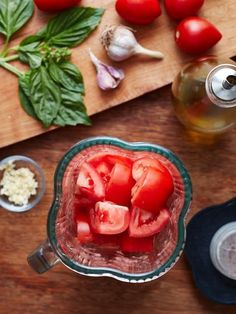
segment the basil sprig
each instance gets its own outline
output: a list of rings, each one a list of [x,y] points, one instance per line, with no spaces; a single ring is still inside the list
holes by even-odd
[[[83,98],[85,93],[83,78],[78,68],[69,61],[71,54],[70,48],[79,44],[87,38],[92,31],[96,28],[100,21],[104,11],[103,9],[81,7],[78,7],[65,11],[49,21],[47,25],[35,35],[31,35],[23,40],[18,47],[15,48],[18,54],[17,56],[21,62],[26,63],[31,67],[27,73],[22,73],[15,69],[12,73],[19,75],[19,96],[23,109],[31,116],[39,120],[46,127],[53,125],[58,125],[60,126],[81,124],[90,125],[91,123],[87,113]],[[2,59],[0,57],[0,66],[13,71],[13,66],[7,65],[6,60],[15,60],[15,56]],[[10,0],[3,0],[8,3]]]

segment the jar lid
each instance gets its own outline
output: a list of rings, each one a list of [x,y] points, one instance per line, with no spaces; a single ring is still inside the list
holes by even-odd
[[[235,222],[227,223],[217,230],[212,239],[210,245],[210,256],[213,264],[221,273],[227,277],[232,279],[236,279],[236,220]]]
[[[214,103],[220,107],[228,108],[236,106],[236,66],[229,64],[221,64],[211,70],[207,77],[206,82],[206,89],[209,97]]]

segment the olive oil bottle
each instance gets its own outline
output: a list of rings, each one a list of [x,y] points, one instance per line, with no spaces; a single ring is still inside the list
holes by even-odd
[[[172,87],[172,97],[175,111],[178,118],[180,120],[195,139],[214,141],[219,135],[224,133],[236,124],[236,65],[232,60],[223,61],[214,56],[198,59],[184,66],[173,82]]]

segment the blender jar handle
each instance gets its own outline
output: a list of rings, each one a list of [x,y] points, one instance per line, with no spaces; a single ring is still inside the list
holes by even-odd
[[[27,259],[28,263],[33,269],[37,273],[41,274],[45,272],[51,268],[58,262],[59,262],[59,258],[57,256],[54,252],[48,239],[47,239],[34,251],[29,255]]]

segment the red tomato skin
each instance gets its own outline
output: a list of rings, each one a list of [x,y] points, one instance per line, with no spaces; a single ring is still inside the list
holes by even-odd
[[[161,15],[161,8],[158,0],[117,0],[116,3],[116,10],[119,15],[125,20],[130,23],[139,25],[143,25],[152,23],[155,19]]]
[[[95,207],[91,208],[89,212],[90,218],[90,224],[94,233],[106,235],[112,235],[119,234],[123,232],[128,228],[130,220],[130,215],[128,207],[124,206],[120,206],[116,204],[110,202],[104,201],[106,202],[97,202]]]
[[[204,0],[165,0],[164,3],[167,14],[171,17],[175,19],[182,19],[191,16],[196,15],[197,13],[203,5],[204,4]]]
[[[142,209],[136,208],[132,208],[131,213],[129,228],[129,235],[130,237],[141,238],[152,236],[162,231],[169,222],[170,220],[170,212],[166,209],[165,208],[161,210],[159,214],[153,214],[149,212],[141,210]]]
[[[129,206],[131,201],[131,192],[133,185],[134,187],[135,182],[132,176],[132,168],[124,164],[116,163],[111,173],[110,178],[110,179],[106,188],[106,192],[105,194],[106,200],[113,202],[119,205]]]
[[[98,200],[103,200],[105,196],[105,187],[102,179],[94,167],[93,167],[86,162],[84,162],[81,166],[78,175],[77,181],[76,183],[75,194],[79,197],[83,198],[83,197],[87,198],[93,202],[100,201]]]
[[[154,251],[154,236],[142,238],[137,238],[131,237],[125,233],[122,238],[121,243],[121,249],[123,252],[130,253],[150,253]]]
[[[148,169],[138,181],[132,190],[132,197],[131,202],[133,206],[153,213],[159,213],[160,209],[166,206],[166,203],[171,194],[174,192],[174,188],[173,180],[168,170],[164,173],[156,169],[149,167]]]
[[[176,29],[175,34],[175,40],[180,49],[186,53],[191,54],[200,54],[206,51],[215,45],[222,37],[222,35],[216,27],[205,19],[197,17],[188,17],[180,22]]]
[[[67,9],[77,5],[80,1],[81,0],[34,0],[35,3],[40,10],[48,12],[59,11]]]

